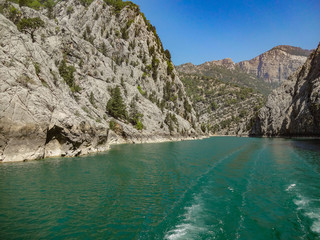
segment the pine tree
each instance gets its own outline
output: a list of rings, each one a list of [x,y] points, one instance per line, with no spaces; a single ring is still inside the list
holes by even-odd
[[[108,102],[106,108],[107,113],[117,119],[122,119],[126,120],[128,117],[127,111],[126,110],[126,106],[122,98],[120,88],[119,86],[118,86],[111,90],[111,97]]]

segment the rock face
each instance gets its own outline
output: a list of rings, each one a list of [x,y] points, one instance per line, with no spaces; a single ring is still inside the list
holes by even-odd
[[[320,43],[318,48],[312,53],[302,67],[297,71],[286,81],[278,89],[274,90],[268,98],[266,105],[261,109],[251,132],[252,135],[276,136],[320,136]]]
[[[139,10],[138,6],[128,2],[120,7],[109,5],[102,0],[96,0],[87,6],[83,6],[78,0],[60,1],[51,9],[42,8],[38,11],[27,7],[20,7],[13,3],[3,3],[0,8],[0,161],[21,161],[56,156],[74,156],[108,149],[110,143],[153,141],[197,136],[201,129],[194,129],[192,125],[196,120],[195,111],[191,108],[185,109],[184,103],[190,101],[170,59],[170,53],[164,50],[155,29]],[[106,106],[118,86],[126,111],[123,117],[118,117]],[[44,24],[34,31],[23,31],[22,19],[40,18]]]
[[[305,50],[297,47],[282,45],[275,47],[268,51],[248,61],[243,61],[236,64],[244,71],[249,74],[255,75],[257,77],[264,80],[266,82],[276,85],[281,84],[285,80],[299,68],[306,60],[312,51],[310,50]]]

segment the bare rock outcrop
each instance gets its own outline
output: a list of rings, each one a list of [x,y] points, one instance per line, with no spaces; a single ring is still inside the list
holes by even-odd
[[[250,60],[237,63],[240,68],[247,73],[254,75],[268,83],[276,84],[280,84],[284,81],[300,67],[306,60],[312,51],[310,50],[305,50],[298,47],[289,46],[283,45],[275,47],[268,51]]]
[[[251,131],[251,135],[276,136],[320,136],[320,54],[320,43],[317,48],[309,57],[302,67],[301,67],[286,81],[268,97],[268,100],[265,106],[261,110]]]

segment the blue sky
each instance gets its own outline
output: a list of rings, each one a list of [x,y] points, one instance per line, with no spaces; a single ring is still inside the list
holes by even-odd
[[[236,62],[250,59],[268,50],[277,45],[290,45],[310,49],[316,48],[320,40],[320,0],[254,0],[245,0],[241,1],[229,0],[221,0],[217,1],[201,0],[131,0],[135,3],[139,5],[141,10],[156,28],[165,48],[170,50],[174,64],[178,65],[187,62],[198,64],[208,61],[222,59],[228,57],[232,58]]]

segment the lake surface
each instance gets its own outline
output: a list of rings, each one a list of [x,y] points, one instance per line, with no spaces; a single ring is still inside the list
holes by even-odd
[[[63,158],[11,164],[0,164],[0,239],[231,239],[267,239],[320,239],[320,141],[313,140],[265,139],[253,138],[216,137],[202,140],[153,144],[121,145],[113,146],[109,152],[92,156],[73,158]]]

